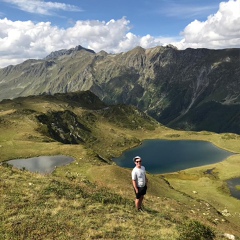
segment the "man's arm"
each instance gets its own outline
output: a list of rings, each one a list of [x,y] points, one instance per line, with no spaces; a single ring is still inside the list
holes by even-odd
[[[136,180],[132,180],[132,183],[134,188],[136,192],[137,194],[138,192],[137,181]]]

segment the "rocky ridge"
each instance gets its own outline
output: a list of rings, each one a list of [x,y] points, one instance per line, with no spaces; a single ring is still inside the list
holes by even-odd
[[[240,49],[225,49],[221,50],[197,49],[178,50],[170,46],[164,47],[160,46],[148,49],[137,47],[125,53],[115,54],[109,54],[103,51],[97,53],[79,46],[73,49],[52,53],[43,60],[27,60],[21,64],[0,69],[0,100],[22,96],[61,93],[90,90],[102,100],[108,104],[114,104],[121,103],[129,105],[134,105],[160,122],[168,126],[179,129],[200,131],[205,130],[217,132],[227,132],[240,133],[240,126],[239,122],[240,114],[240,88],[239,82],[240,68]]]

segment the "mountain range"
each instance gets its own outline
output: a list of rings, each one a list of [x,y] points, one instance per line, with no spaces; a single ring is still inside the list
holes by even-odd
[[[0,100],[33,95],[52,95],[56,93],[65,93],[89,90],[107,104],[123,104],[135,106],[166,126],[178,129],[198,131],[205,130],[219,133],[228,132],[240,134],[240,49],[224,49],[220,50],[200,49],[193,49],[179,50],[170,45],[165,47],[161,46],[148,49],[137,47],[125,53],[111,54],[102,51],[98,53],[80,46],[70,49],[53,52],[43,59],[30,59],[20,64],[0,69]]]

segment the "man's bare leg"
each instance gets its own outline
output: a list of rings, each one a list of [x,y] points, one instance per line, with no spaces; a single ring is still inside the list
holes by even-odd
[[[141,208],[144,196],[142,196],[138,199],[135,199],[135,205],[137,210]]]
[[[140,196],[142,197],[138,200],[140,200],[139,206],[140,204],[139,208],[142,208],[142,201],[143,203],[144,196]]]

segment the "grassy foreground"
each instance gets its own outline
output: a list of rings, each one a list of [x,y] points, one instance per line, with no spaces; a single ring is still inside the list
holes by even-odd
[[[0,239],[162,239],[197,239],[195,238],[188,238],[190,230],[199,231],[199,236],[203,230],[207,235],[208,226],[215,235],[215,239],[227,239],[222,235],[226,233],[235,235],[235,239],[240,239],[240,201],[230,196],[225,181],[231,178],[240,177],[240,155],[237,154],[220,163],[163,175],[148,174],[149,182],[148,192],[144,203],[146,212],[139,214],[134,210],[134,196],[131,184],[130,169],[124,169],[108,162],[109,156],[114,156],[146,139],[188,139],[209,141],[220,147],[240,154],[240,136],[233,134],[217,134],[206,132],[191,132],[175,131],[159,125],[153,131],[146,128],[130,129],[121,127],[101,117],[92,131],[102,141],[97,141],[92,145],[78,144],[78,145],[58,143],[39,131],[40,126],[33,114],[23,114],[16,105],[3,105],[0,110],[0,159],[1,163],[0,168],[1,175],[0,184]],[[17,158],[24,158],[43,155],[57,155],[59,154],[68,155],[74,157],[76,161],[70,165],[56,169],[52,174],[44,175],[16,169],[5,165],[4,161]],[[46,112],[50,103],[28,104],[28,109],[40,112]],[[59,105],[50,105],[51,109],[59,110]],[[190,221],[197,223],[188,231]],[[205,172],[211,168],[211,175]],[[100,154],[104,158],[99,158]]]

